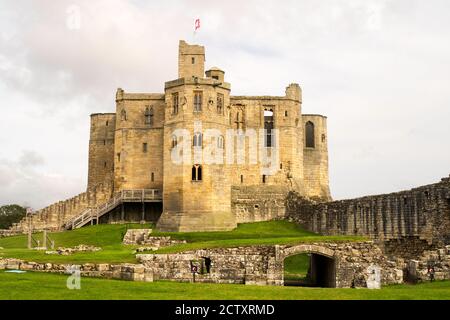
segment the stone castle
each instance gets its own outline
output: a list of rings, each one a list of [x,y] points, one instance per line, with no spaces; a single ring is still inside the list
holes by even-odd
[[[214,66],[205,72],[205,47],[179,41],[178,78],[165,83],[165,93],[128,93],[119,88],[116,94],[116,113],[92,113],[89,148],[89,166],[87,191],[76,197],[41,210],[28,221],[23,221],[13,228],[23,231],[31,226],[37,229],[75,228],[90,223],[111,223],[123,221],[156,221],[159,229],[170,231],[213,231],[234,229],[238,223],[268,220],[285,216],[285,198],[291,190],[305,197],[325,201],[331,200],[328,179],[327,120],[323,115],[302,114],[302,92],[299,84],[289,84],[284,96],[231,96],[231,84],[225,81],[225,72]],[[212,156],[224,159],[230,150],[237,148],[240,133],[247,135],[243,136],[245,159],[241,162],[233,156],[232,161],[205,162],[205,150],[214,145]],[[255,152],[271,155],[276,151],[278,156],[269,164],[277,169],[265,174],[265,163],[248,161]],[[264,132],[257,151],[251,148],[248,132]],[[176,147],[184,160],[177,162],[172,159]],[[231,128],[236,135],[229,135]],[[217,134],[208,135],[208,130]],[[188,133],[180,136],[176,132]]]

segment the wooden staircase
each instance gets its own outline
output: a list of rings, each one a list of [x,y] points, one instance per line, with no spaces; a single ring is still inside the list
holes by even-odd
[[[118,192],[110,199],[106,202],[95,207],[86,209],[78,215],[64,222],[63,229],[70,230],[80,228],[89,223],[94,224],[98,224],[99,218],[112,210],[122,203],[129,202],[162,202],[162,194],[160,189],[138,189],[136,190],[123,190]]]

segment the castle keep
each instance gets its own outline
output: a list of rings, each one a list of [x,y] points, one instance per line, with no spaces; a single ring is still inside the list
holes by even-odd
[[[44,209],[41,219],[34,217],[34,227],[67,228],[82,226],[87,223],[110,223],[122,221],[157,221],[158,229],[170,231],[232,230],[240,222],[262,221],[284,216],[286,195],[292,191],[309,198],[331,201],[328,180],[327,125],[325,116],[302,114],[302,93],[299,84],[289,84],[283,96],[231,96],[231,83],[226,82],[225,72],[215,67],[205,70],[205,47],[179,42],[178,79],[165,82],[165,93],[129,93],[119,88],[116,94],[116,113],[92,113],[89,148],[89,167],[87,192],[71,200],[69,206],[64,201]],[[240,133],[245,134],[245,161],[239,162],[234,154],[231,163],[227,157],[231,149],[236,150]],[[265,174],[265,163],[248,161],[255,154],[277,155],[270,164],[275,170]],[[249,132],[255,132],[258,141],[257,150],[251,148]],[[222,163],[205,161],[205,153],[214,146],[209,155],[216,159],[223,159]],[[183,161],[173,161],[174,148]]]

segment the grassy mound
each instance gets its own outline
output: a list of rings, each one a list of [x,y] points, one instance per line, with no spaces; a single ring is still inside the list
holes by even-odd
[[[0,247],[5,248],[0,251],[0,256],[15,258],[38,262],[69,263],[103,263],[137,262],[133,251],[137,246],[126,246],[122,244],[123,237],[128,228],[151,228],[151,225],[127,224],[122,225],[106,225],[88,226],[80,229],[50,234],[51,239],[55,241],[56,247],[71,247],[81,244],[86,244],[101,247],[102,251],[91,253],[77,253],[69,256],[47,255],[42,252],[26,249],[28,236],[24,235],[0,239]],[[350,236],[321,236],[304,230],[294,223],[283,221],[269,221],[256,223],[240,224],[234,231],[225,232],[166,233],[155,231],[153,236],[170,236],[174,239],[186,240],[188,243],[160,249],[157,253],[172,253],[205,248],[229,247],[257,245],[291,244],[321,241],[344,241],[361,240],[365,238]],[[42,234],[34,234],[35,239],[42,239]]]

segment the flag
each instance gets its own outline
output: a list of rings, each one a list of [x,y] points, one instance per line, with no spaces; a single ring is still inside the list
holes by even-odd
[[[195,33],[199,28],[200,30],[200,25],[201,27],[200,23],[200,19],[196,19],[195,22],[195,31],[194,29]]]

